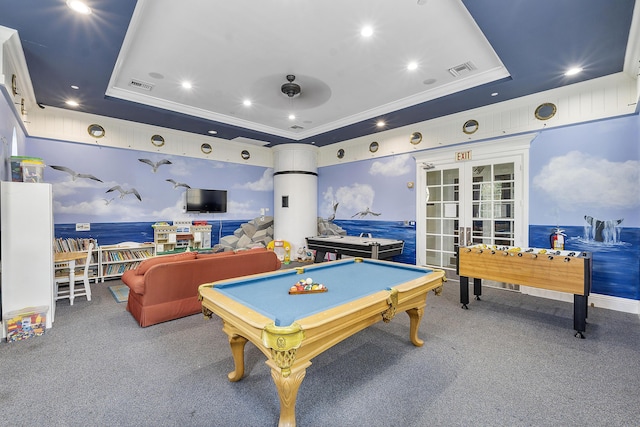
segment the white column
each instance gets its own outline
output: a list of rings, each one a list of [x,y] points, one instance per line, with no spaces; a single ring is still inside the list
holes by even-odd
[[[299,144],[283,144],[273,147],[274,159],[274,240],[286,240],[291,246],[291,257],[294,261],[297,256],[297,249],[307,244],[305,238],[317,235],[317,148],[311,145]]]

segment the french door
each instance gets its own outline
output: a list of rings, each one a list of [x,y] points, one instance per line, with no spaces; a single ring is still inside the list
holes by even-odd
[[[478,149],[473,149],[476,160],[452,161],[458,153],[451,150],[424,158],[435,162],[418,160],[417,177],[419,192],[417,203],[417,264],[429,266],[446,270],[449,277],[455,276],[457,247],[478,244],[505,246],[524,246],[528,241],[527,225],[525,172],[523,162],[528,157],[522,154],[508,155],[498,152],[481,155]],[[467,150],[464,154],[471,158],[472,150]]]

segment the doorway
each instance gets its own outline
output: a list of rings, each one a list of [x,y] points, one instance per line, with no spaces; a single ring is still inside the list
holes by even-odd
[[[526,246],[528,241],[528,151],[532,135],[522,137],[464,145],[452,148],[427,151],[421,156],[416,156],[418,190],[416,236],[416,264],[445,270],[449,278],[456,279],[456,255],[458,247],[479,244],[503,246]]]

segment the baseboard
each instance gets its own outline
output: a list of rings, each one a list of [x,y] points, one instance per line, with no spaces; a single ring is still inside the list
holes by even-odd
[[[588,300],[591,307],[596,307],[640,315],[640,301],[591,293]],[[556,300],[568,302],[573,302],[573,295],[566,293],[529,287],[521,286],[520,291],[524,294]]]

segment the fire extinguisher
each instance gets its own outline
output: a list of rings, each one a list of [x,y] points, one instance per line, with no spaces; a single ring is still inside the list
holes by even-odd
[[[564,230],[559,229],[561,228],[556,228],[554,232],[550,235],[550,245],[551,249],[558,250],[564,250],[566,237],[566,234],[564,234]]]

